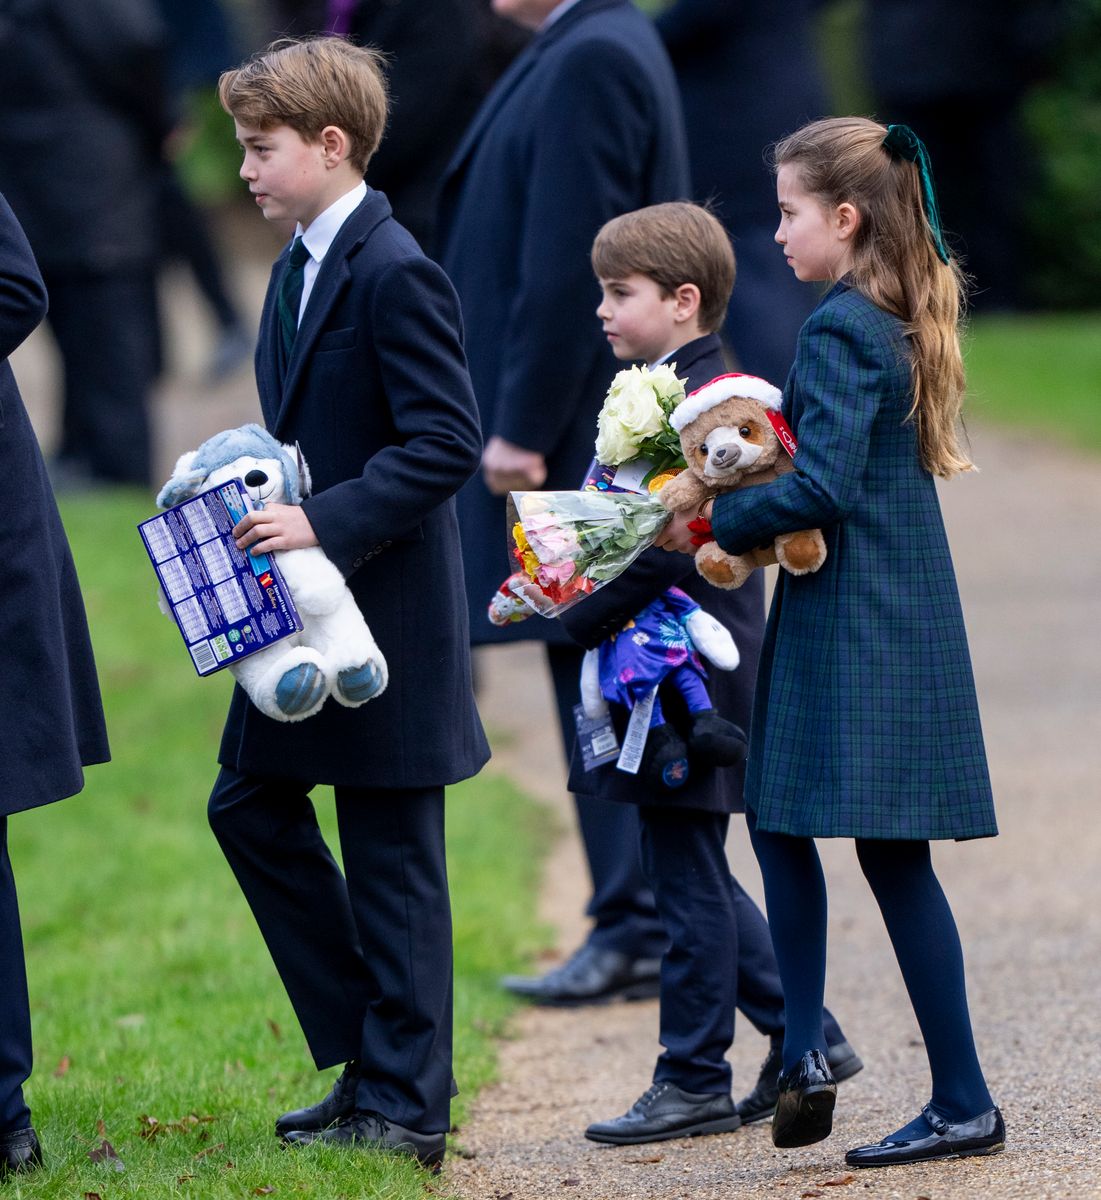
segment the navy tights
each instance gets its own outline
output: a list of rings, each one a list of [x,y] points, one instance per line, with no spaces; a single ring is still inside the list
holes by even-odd
[[[976,1055],[966,996],[962,950],[951,909],[932,867],[927,841],[855,839],[858,859],[880,908],[926,1046],[932,1078],[932,1107],[950,1122],[964,1121],[988,1110],[993,1104]],[[758,830],[752,813],[746,812],[753,846],[762,870],[769,923],[785,995],[786,1023],[783,1064],[790,1069],[809,1048],[826,1049],[821,1020],[825,976],[827,911],[825,882],[814,840]]]

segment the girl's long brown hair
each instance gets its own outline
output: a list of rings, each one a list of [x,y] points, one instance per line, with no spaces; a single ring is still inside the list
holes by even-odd
[[[797,167],[803,188],[831,208],[848,201],[858,209],[862,218],[854,238],[851,277],[854,286],[880,307],[902,319],[911,344],[911,370],[914,398],[909,418],[915,420],[921,461],[930,472],[946,478],[974,467],[960,440],[960,415],[966,385],[959,336],[965,279],[954,258],[946,265],[937,257],[923,212],[918,167],[882,147],[887,127],[866,118],[831,118],[810,123],[779,142],[771,152],[775,169],[787,163]]]

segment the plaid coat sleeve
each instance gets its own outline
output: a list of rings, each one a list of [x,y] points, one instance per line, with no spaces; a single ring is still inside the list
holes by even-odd
[[[798,577],[779,572],[757,680],[745,797],[763,829],[799,835],[898,838],[964,838],[994,834],[996,825],[968,646],[953,568],[933,477],[920,465],[914,425],[907,417],[912,400],[907,345],[900,322],[842,283],[823,300],[802,331],[784,406],[798,441],[794,472],[769,484],[734,492],[716,502],[713,524],[720,545],[737,554],[780,533],[818,525],[826,535],[827,561],[816,574]]]

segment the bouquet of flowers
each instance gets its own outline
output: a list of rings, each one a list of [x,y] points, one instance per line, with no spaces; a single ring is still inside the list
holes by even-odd
[[[555,617],[605,583],[621,574],[652,542],[671,516],[658,499],[633,492],[596,491],[512,492],[507,505],[513,544],[512,553],[520,568],[507,582],[508,589],[545,617]]]
[[[653,368],[635,366],[617,373],[608,391],[598,419],[598,431],[595,447],[597,463],[617,467],[637,459],[647,459],[654,477],[685,467],[679,436],[670,423],[670,415],[685,395],[684,383],[675,374],[675,364],[661,364]]]
[[[684,466],[678,435],[669,422],[670,414],[685,395],[683,382],[676,377],[674,363],[653,368],[633,367],[619,372],[612,381],[599,416],[595,458],[581,490],[554,492],[513,492],[509,500],[509,524],[512,540],[511,554],[519,569],[501,585],[489,606],[490,621],[501,626],[522,619],[533,611],[552,618],[624,571],[653,541],[671,515],[653,495],[671,475]]]

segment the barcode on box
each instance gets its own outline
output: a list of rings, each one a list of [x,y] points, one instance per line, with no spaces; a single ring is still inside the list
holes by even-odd
[[[202,674],[212,671],[217,665],[217,659],[207,640],[193,644],[188,647],[192,656],[197,671]]]

